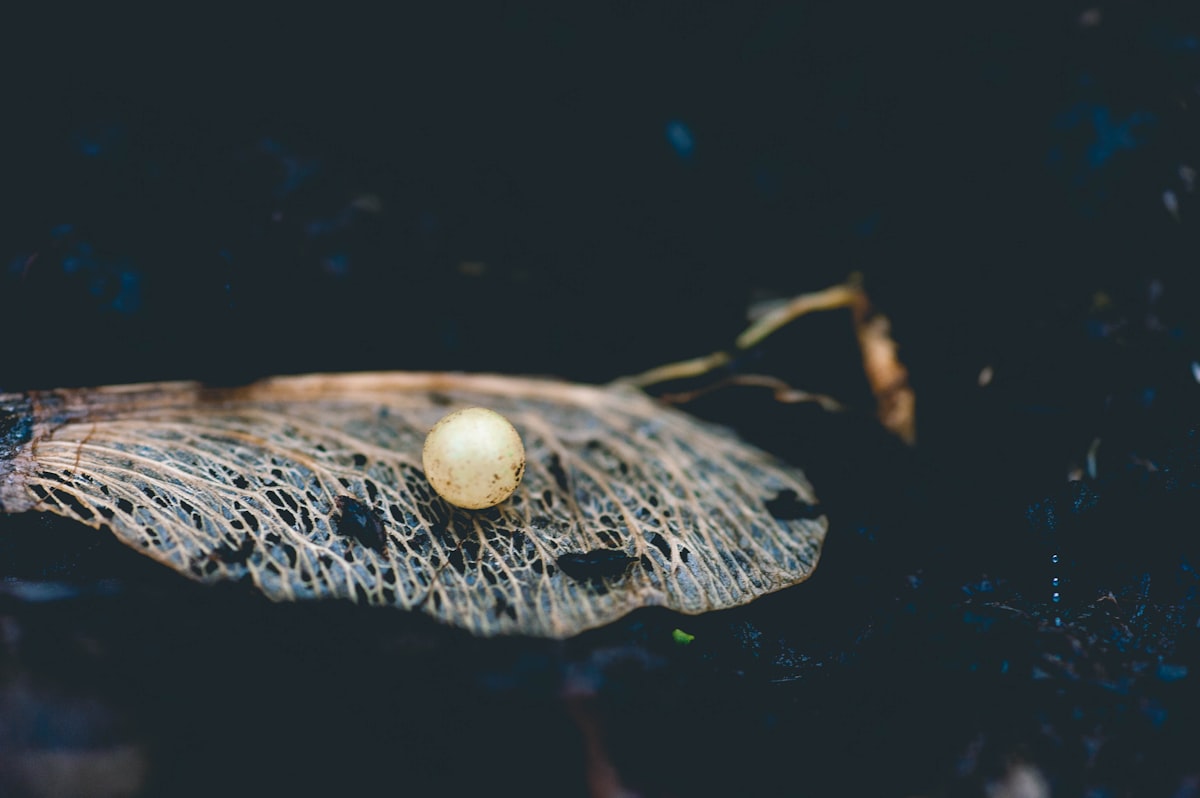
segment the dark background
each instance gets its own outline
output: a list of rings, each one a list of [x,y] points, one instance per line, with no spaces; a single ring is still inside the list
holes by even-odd
[[[5,115],[0,165],[0,391],[182,378],[231,385],[269,374],[370,369],[484,370],[602,381],[729,345],[755,301],[821,289],[857,270],[892,325],[918,396],[918,448],[908,451],[875,425],[844,314],[804,322],[733,366],[846,398],[853,411],[835,417],[745,391],[711,397],[693,407],[807,469],[833,520],[825,557],[811,582],[736,610],[691,619],[649,610],[569,642],[477,641],[413,618],[340,606],[280,607],[237,592],[200,589],[96,534],[49,518],[2,517],[0,786],[27,791],[47,750],[78,761],[133,751],[151,795],[388,789],[586,794],[588,749],[599,745],[626,787],[648,795],[759,794],[982,795],[989,786],[1037,778],[1060,794],[1198,795],[1197,484],[1197,208],[1190,169],[1200,169],[1200,12],[1194,4],[992,4],[437,4],[374,16],[332,6],[319,14],[197,11],[12,20],[3,37]],[[675,626],[697,635],[689,647],[671,642]],[[84,794],[117,784],[94,778]]]

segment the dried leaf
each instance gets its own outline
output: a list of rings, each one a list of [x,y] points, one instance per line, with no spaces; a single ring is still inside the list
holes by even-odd
[[[337,598],[415,609],[482,635],[510,633],[563,637],[606,623],[642,605],[662,605],[690,614],[732,606],[805,579],[815,566],[827,524],[803,475],[724,431],[658,404],[628,385],[593,387],[548,380],[415,372],[273,378],[239,389],[207,389],[190,382],[0,395],[0,508],[8,512],[46,510],[110,529],[125,543],[199,581],[248,580],[274,600]],[[432,491],[421,470],[421,447],[428,428],[449,411],[477,404],[506,415],[522,434],[528,455],[524,480],[509,502],[482,512],[449,507]]]
[[[891,333],[891,323],[887,316],[874,310],[864,292],[853,307],[855,326],[863,359],[864,372],[876,400],[878,419],[883,426],[910,446],[916,444],[916,404],[915,393],[909,382],[907,369],[898,356],[898,347]]]
[[[916,442],[916,397],[908,378],[908,370],[899,358],[898,347],[891,334],[891,320],[874,308],[857,275],[852,275],[846,283],[798,296],[784,302],[775,302],[755,315],[751,325],[735,340],[735,350],[749,350],[797,319],[811,313],[847,308],[851,310],[865,376],[876,403],[876,416],[883,427],[912,447]],[[661,394],[660,398],[681,404],[725,385],[764,385],[774,389],[776,400],[783,402],[814,402],[833,413],[844,409],[840,402],[827,395],[797,389],[767,375],[732,374],[715,383],[710,382],[697,389]],[[731,351],[717,351],[709,355],[660,366],[630,378],[630,383],[642,388],[711,374],[735,360]]]

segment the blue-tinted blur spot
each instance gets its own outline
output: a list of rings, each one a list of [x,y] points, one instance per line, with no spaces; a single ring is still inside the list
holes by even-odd
[[[682,121],[674,120],[666,124],[666,134],[668,142],[678,156],[684,160],[689,160],[693,154],[694,148],[694,138],[689,128]]]
[[[1070,129],[1086,126],[1091,128],[1093,139],[1086,152],[1087,163],[1093,167],[1100,167],[1119,152],[1135,149],[1139,143],[1138,129],[1152,124],[1155,120],[1154,114],[1137,110],[1124,119],[1114,119],[1110,107],[1091,103],[1081,103],[1064,112],[1057,120],[1059,128]]]
[[[1166,681],[1176,681],[1185,678],[1188,674],[1188,666],[1181,664],[1172,664],[1164,663],[1159,665],[1157,673],[1159,679]]]
[[[104,154],[115,147],[119,142],[123,133],[120,127],[113,125],[106,125],[75,134],[75,143],[77,151],[87,157],[96,157]]]
[[[65,256],[62,261],[63,273],[72,274],[84,271],[94,271],[97,266],[96,260],[92,257],[92,246],[86,242],[79,242],[73,248],[70,254]]]
[[[1155,700],[1148,700],[1142,706],[1142,713],[1154,727],[1160,727],[1164,724],[1168,717],[1168,711],[1162,704]]]
[[[140,276],[134,271],[122,271],[118,278],[118,291],[111,304],[112,308],[117,312],[130,314],[138,312],[141,305]]]
[[[67,223],[63,223],[52,228],[51,233],[52,237],[56,239],[60,239],[70,234],[74,228],[72,224]]]
[[[1065,171],[1075,185],[1088,186],[1098,172],[1123,153],[1134,151],[1145,144],[1149,130],[1157,121],[1155,115],[1146,111],[1135,111],[1122,118],[1115,118],[1111,108],[1093,102],[1082,102],[1071,107],[1056,118],[1056,126],[1067,140],[1054,143],[1047,152],[1048,162]]]
[[[341,253],[326,256],[323,260],[322,265],[325,272],[331,276],[340,278],[349,274],[350,270],[350,259],[348,255]]]
[[[880,222],[880,214],[874,213],[859,221],[854,226],[854,232],[857,237],[864,238],[869,238],[877,232]]]
[[[1152,116],[1144,112],[1135,112],[1123,121],[1112,120],[1109,108],[1097,107],[1092,111],[1092,125],[1096,137],[1088,152],[1089,163],[1094,166],[1102,165],[1120,151],[1134,149],[1138,143],[1134,129],[1152,121]]]
[[[259,141],[259,150],[274,159],[282,174],[282,180],[277,186],[275,192],[277,197],[287,196],[295,191],[310,177],[318,171],[319,163],[313,160],[305,160],[289,153],[281,142],[269,138],[265,138]]]

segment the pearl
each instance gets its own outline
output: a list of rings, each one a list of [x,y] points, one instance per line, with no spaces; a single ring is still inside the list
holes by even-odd
[[[483,509],[503,502],[515,491],[523,476],[525,465],[525,451],[519,434],[510,422],[502,415],[486,408],[472,407],[450,413],[435,424],[428,434],[423,448],[423,465],[430,484],[443,499],[456,506],[468,509]]]

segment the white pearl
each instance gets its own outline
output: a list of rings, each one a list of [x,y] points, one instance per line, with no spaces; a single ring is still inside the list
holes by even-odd
[[[508,498],[519,485],[525,466],[525,452],[520,436],[511,423],[502,415],[486,408],[474,407],[455,411],[442,418],[428,433],[423,450],[423,462],[426,475],[434,490],[449,503],[467,509],[481,509],[496,505]]]

